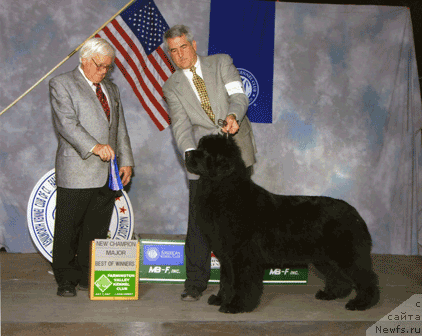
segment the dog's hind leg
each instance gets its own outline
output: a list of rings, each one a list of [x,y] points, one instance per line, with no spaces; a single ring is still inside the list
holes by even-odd
[[[356,292],[357,294],[355,298],[351,300],[346,304],[345,308],[349,310],[364,310],[368,309],[373,306],[379,301],[380,295],[378,284],[378,277],[372,269],[370,255],[363,260],[361,260],[357,263],[349,267],[345,270],[352,279],[356,288]]]
[[[331,262],[329,263],[314,263],[315,268],[322,273],[325,279],[325,285],[324,290],[320,290],[315,294],[316,299],[321,300],[334,300],[338,298],[343,298],[348,296],[352,291],[352,280],[346,276],[346,274],[337,266],[335,262]]]

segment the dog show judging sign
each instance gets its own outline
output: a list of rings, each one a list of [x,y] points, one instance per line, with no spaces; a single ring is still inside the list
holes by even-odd
[[[90,300],[138,300],[139,266],[139,242],[135,240],[119,241],[121,240],[106,240],[96,239],[92,244],[90,266]]]
[[[180,283],[186,281],[186,270],[184,249],[185,241],[174,240],[140,239],[140,252],[139,281],[147,283]],[[308,268],[274,268],[265,270],[263,284],[306,284],[308,277]],[[220,263],[213,253],[211,255],[211,274],[209,283],[219,283],[220,279]]]

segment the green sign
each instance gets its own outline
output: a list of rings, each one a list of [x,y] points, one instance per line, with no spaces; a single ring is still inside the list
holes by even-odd
[[[135,240],[97,240],[92,242],[91,260],[90,267],[91,272],[90,283],[90,296],[91,300],[138,300],[139,270],[139,242]]]
[[[172,240],[140,239],[139,281],[149,283],[183,283],[186,279],[186,271],[184,249],[184,241],[176,240]],[[274,268],[265,270],[263,284],[306,284],[308,277],[308,268]],[[220,279],[220,265],[218,260],[212,252],[211,259],[211,270],[210,283],[219,283]]]
[[[136,293],[135,288],[137,287],[136,278],[136,271],[96,271],[94,277],[94,294],[93,292],[94,297],[111,297],[115,296],[128,297],[135,297]]]

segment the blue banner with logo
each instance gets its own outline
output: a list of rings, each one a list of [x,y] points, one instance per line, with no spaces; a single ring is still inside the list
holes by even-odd
[[[143,245],[143,265],[169,265],[171,266],[184,265],[184,245],[176,245],[171,244],[167,245]]]
[[[220,53],[229,54],[233,59],[235,65],[238,69],[246,92],[249,98],[249,106],[247,114],[251,122],[262,123],[272,123],[273,74],[274,64],[274,40],[275,18],[275,2],[270,1],[248,0],[212,0],[211,5],[209,46],[208,51],[209,55]]]

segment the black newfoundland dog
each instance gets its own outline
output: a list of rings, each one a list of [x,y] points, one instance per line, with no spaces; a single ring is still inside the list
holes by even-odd
[[[201,229],[211,248],[220,262],[220,289],[217,295],[211,295],[208,304],[220,306],[219,312],[230,313],[250,312],[258,306],[263,290],[263,275],[265,269],[292,265],[312,263],[325,277],[325,288],[316,292],[316,300],[332,300],[346,297],[355,289],[357,295],[344,306],[349,310],[367,310],[379,301],[378,279],[372,268],[371,255],[371,236],[364,221],[355,208],[343,201],[327,197],[311,196],[287,196],[270,193],[253,182],[249,177],[238,147],[232,138],[219,135],[210,135],[202,138],[197,149],[192,151],[186,159],[187,170],[200,176],[200,192],[197,200],[198,215],[202,217],[204,225]]]

